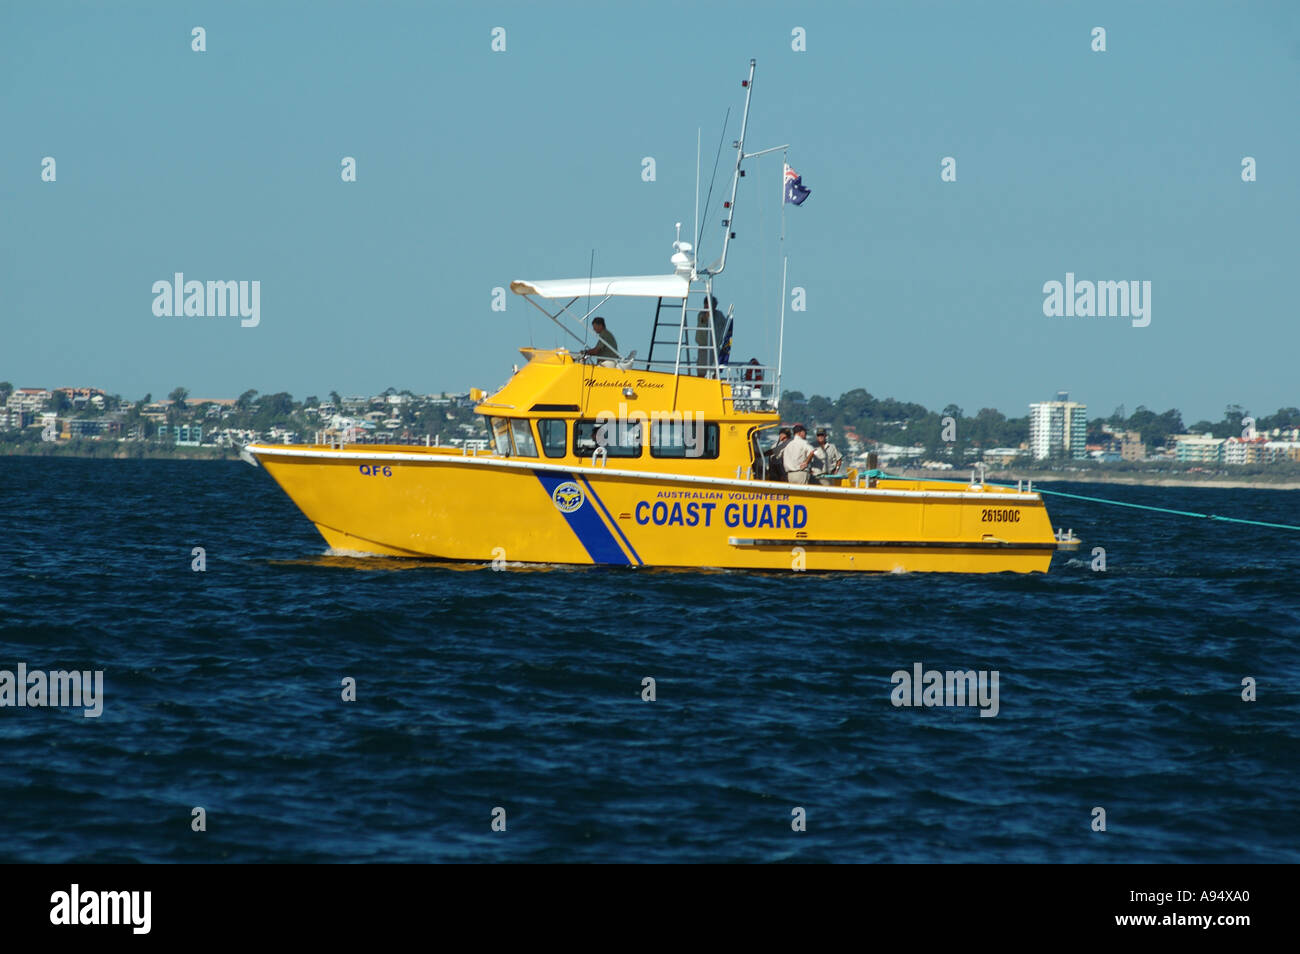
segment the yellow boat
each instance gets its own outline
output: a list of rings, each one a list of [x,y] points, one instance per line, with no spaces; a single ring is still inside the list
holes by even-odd
[[[584,327],[608,301],[636,298],[656,303],[647,358],[605,347],[595,355],[563,348],[520,348],[526,361],[496,393],[471,392],[493,438],[487,451],[395,445],[248,445],[241,456],[264,467],[334,549],[369,554],[492,563],[582,564],[799,571],[956,572],[1047,571],[1056,548],[1078,544],[1054,534],[1041,496],[1030,489],[992,487],[973,477],[970,483],[897,479],[853,470],[808,486],[764,479],[762,441],[778,424],[779,368],[727,363],[731,334],[711,304],[714,279],[725,266],[742,163],[760,153],[743,152],[754,68],[752,60],[720,259],[698,269],[690,242],[674,241],[673,274],[511,282],[511,287],[577,338],[559,319],[580,299],[596,300],[577,321]],[[692,325],[686,304],[693,293],[706,303],[705,317]],[[567,302],[554,314],[539,302]]]

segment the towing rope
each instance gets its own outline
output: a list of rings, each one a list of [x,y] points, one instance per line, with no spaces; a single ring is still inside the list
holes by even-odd
[[[1058,491],[1040,489],[1033,492],[1056,496],[1165,513],[1182,516],[1296,531],[1300,531],[1300,526],[1231,517],[1220,515],[1177,510],[1168,508]],[[865,476],[881,479],[902,480],[924,479],[938,482],[967,484],[967,481],[958,481],[939,478],[908,478],[890,475],[878,470],[866,471]],[[1011,490],[1021,489],[1011,485],[986,482],[984,485]]]

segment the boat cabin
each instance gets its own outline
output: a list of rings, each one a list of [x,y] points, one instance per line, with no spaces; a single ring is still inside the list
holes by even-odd
[[[686,274],[511,282],[512,291],[525,297],[575,339],[575,348],[520,348],[527,361],[501,389],[477,403],[475,410],[487,418],[494,454],[553,463],[735,479],[762,476],[758,434],[779,424],[777,370],[748,358],[745,364],[730,361],[731,315],[715,312],[708,282],[692,283]],[[616,349],[601,348],[597,335],[580,336],[559,320],[566,314],[586,330],[605,304],[616,298],[639,298],[653,303],[652,331],[644,351],[621,342]],[[674,262],[689,268],[689,244],[677,241]],[[582,315],[568,312],[580,300],[588,302]],[[554,313],[538,301],[563,303]]]

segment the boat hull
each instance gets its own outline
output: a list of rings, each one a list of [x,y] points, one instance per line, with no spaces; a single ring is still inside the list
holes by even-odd
[[[252,445],[246,450],[262,464],[335,550],[390,556],[489,562],[777,570],[899,572],[1046,572],[1057,544],[1043,503],[1038,494],[931,481],[887,481],[885,487],[827,487],[548,464],[544,461],[465,455],[436,448],[314,447]]]

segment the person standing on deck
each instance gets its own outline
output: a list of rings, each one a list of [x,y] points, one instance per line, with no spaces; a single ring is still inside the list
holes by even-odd
[[[777,442],[764,455],[766,460],[765,469],[765,479],[775,481],[786,481],[787,477],[782,461],[783,452],[791,439],[791,429],[783,427],[779,429]]]
[[[807,484],[809,480],[809,467],[814,455],[812,446],[806,441],[806,428],[801,424],[796,424],[793,430],[794,436],[782,453],[782,463],[787,475],[788,482],[795,484]]]
[[[695,334],[697,346],[696,359],[696,376],[707,377],[716,366],[715,350],[712,338],[718,305],[716,297],[705,296],[705,308],[698,313],[697,322],[697,329]]]
[[[816,439],[817,443],[813,450],[814,457],[811,464],[811,472],[814,480],[832,474],[838,474],[842,463],[842,456],[834,444],[829,442],[826,429],[818,428],[816,432]]]

